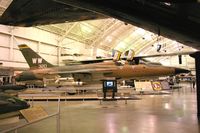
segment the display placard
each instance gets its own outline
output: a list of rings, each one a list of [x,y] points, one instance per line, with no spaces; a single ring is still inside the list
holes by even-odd
[[[45,111],[43,107],[39,106],[34,106],[34,107],[22,110],[20,110],[21,113],[25,118],[28,122],[33,122],[33,121],[41,119],[48,116],[47,112]]]
[[[136,90],[137,91],[153,91],[152,85],[150,81],[136,81],[134,82]]]

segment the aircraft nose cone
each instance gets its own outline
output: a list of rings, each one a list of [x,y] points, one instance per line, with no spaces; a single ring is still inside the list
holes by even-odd
[[[25,100],[23,104],[22,105],[21,103],[22,109],[26,109],[30,107],[30,104],[27,102]]]
[[[175,74],[185,73],[189,73],[190,71],[186,69],[179,68],[175,68]]]

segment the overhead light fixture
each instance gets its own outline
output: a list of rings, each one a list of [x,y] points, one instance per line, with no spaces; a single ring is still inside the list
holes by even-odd
[[[165,2],[164,3],[165,5],[170,6],[171,6],[171,3]]]
[[[112,37],[108,36],[107,38],[106,36],[106,40],[109,42],[112,42]]]
[[[137,28],[139,29],[135,30],[135,34],[136,33],[140,35],[144,35],[145,34],[145,30],[141,28]]]
[[[152,39],[152,38],[150,34],[145,34],[143,38],[147,41],[153,40]]]
[[[174,40],[173,39],[172,44],[177,44],[177,42],[178,41]]]

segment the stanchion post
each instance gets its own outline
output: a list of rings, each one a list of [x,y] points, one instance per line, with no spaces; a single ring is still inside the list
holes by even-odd
[[[83,103],[84,101],[85,95],[84,90],[83,88]]]
[[[65,103],[67,100],[67,91],[65,91]]]
[[[33,101],[33,95],[32,97],[32,101],[31,106],[33,107],[34,102]]]
[[[58,103],[58,107],[57,118],[56,116],[57,120],[57,133],[60,133],[60,97],[59,95]]]

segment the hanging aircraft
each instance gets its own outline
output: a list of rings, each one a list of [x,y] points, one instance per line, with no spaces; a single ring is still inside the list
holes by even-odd
[[[23,72],[16,76],[16,81],[21,82],[19,81],[37,80],[41,80],[52,79],[59,80],[60,77],[73,77],[75,81],[79,82],[83,82],[90,83],[98,82],[101,80],[110,78],[121,79],[133,79],[147,77],[162,76],[173,75],[181,73],[188,73],[189,71],[184,69],[171,67],[168,67],[153,63],[144,64],[144,63],[139,64],[139,60],[140,61],[142,57],[136,57],[130,56],[134,53],[130,52],[125,61],[119,61],[120,56],[117,52],[113,58],[103,59],[92,60],[88,61],[86,60],[87,64],[83,61],[79,61],[84,63],[85,64],[80,64],[60,66],[55,66],[51,64],[44,59],[25,44],[21,44],[23,45],[18,45],[19,48],[27,62],[30,67],[30,70],[26,71]]]
[[[37,0],[13,0],[9,6],[5,10],[0,18],[0,22],[1,24],[17,26],[30,26],[51,24],[67,22],[73,22],[78,21],[99,19],[111,17],[118,19],[125,22],[125,24],[132,24],[134,25],[171,39],[175,40],[189,46],[191,46],[197,49],[200,49],[200,4],[198,0],[171,0],[173,1],[165,0],[123,0],[123,2],[120,0],[107,0],[105,1],[99,0]]]

